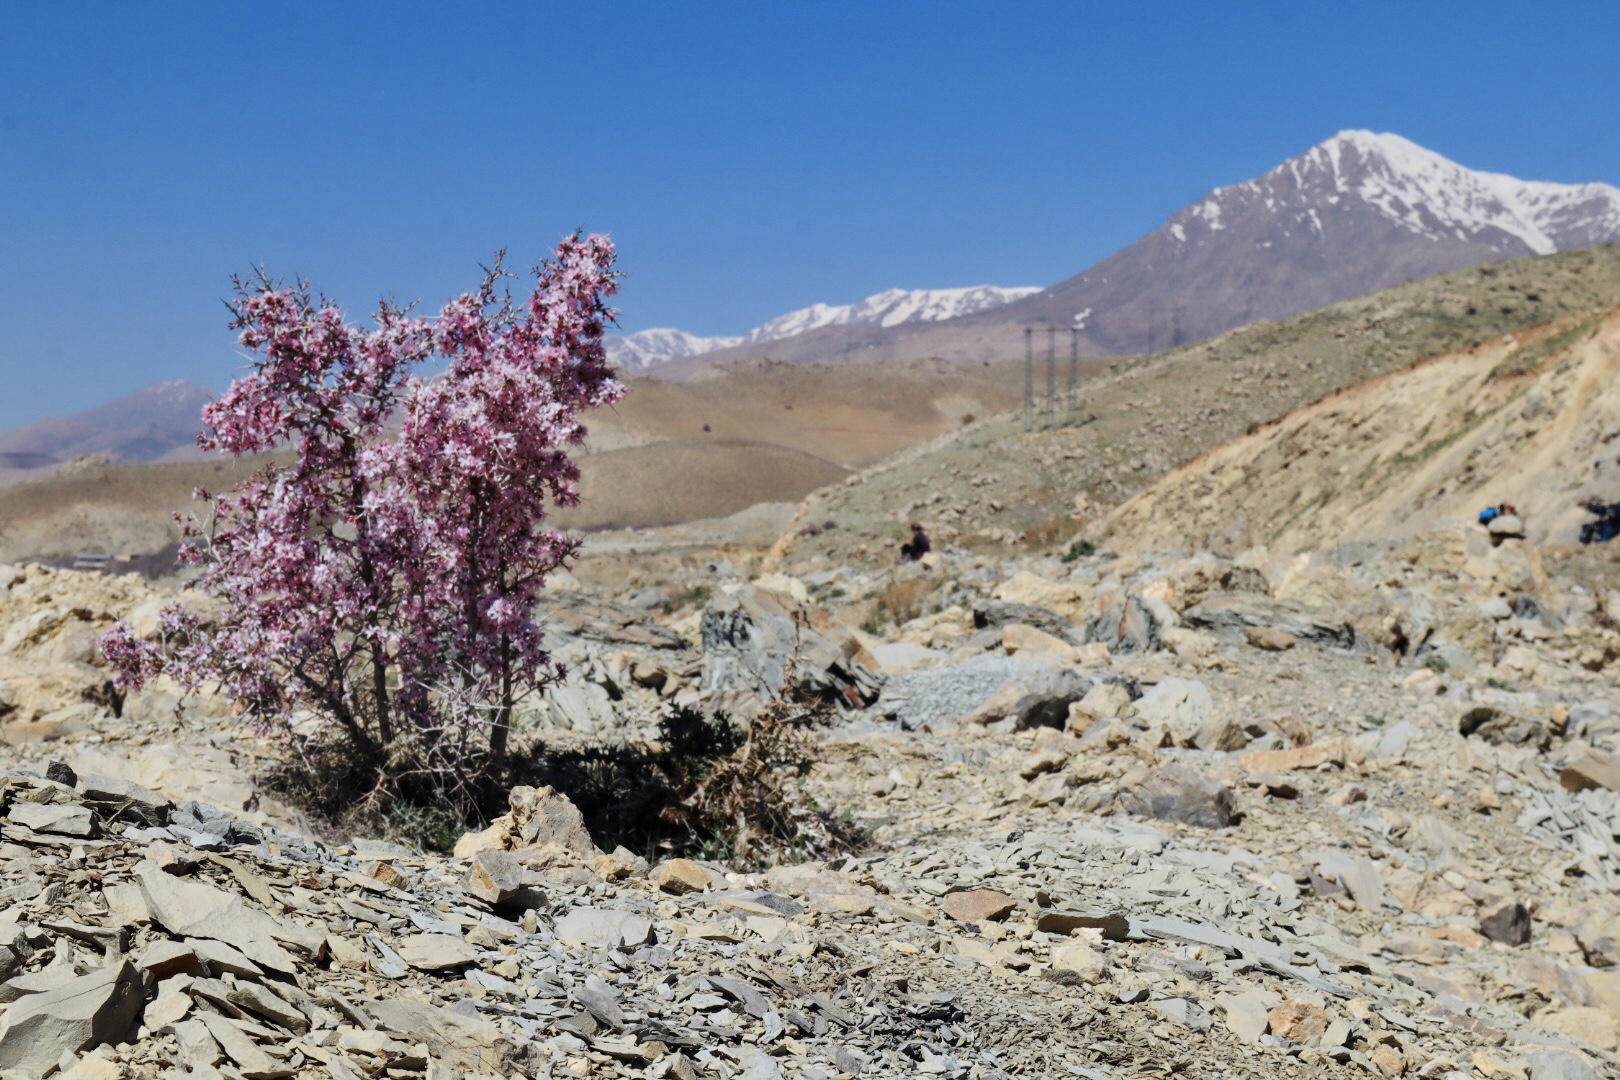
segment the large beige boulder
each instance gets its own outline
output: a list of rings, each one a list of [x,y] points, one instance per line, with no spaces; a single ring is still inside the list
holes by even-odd
[[[1114,683],[1099,682],[1088,691],[1081,700],[1070,706],[1066,730],[1073,732],[1085,732],[1100,720],[1111,720],[1120,716],[1133,703],[1130,693],[1125,686]]]
[[[712,870],[692,860],[681,858],[667,860],[653,867],[648,876],[654,886],[665,892],[677,895],[702,891],[720,880],[720,876]]]
[[[1037,655],[1052,656],[1071,663],[1079,663],[1083,657],[1079,648],[1053,635],[1022,623],[1013,623],[1002,626],[1002,647],[1010,656],[1022,653]]]
[[[171,597],[150,587],[135,575],[112,576],[31,565],[9,570],[10,587],[0,593],[0,655],[69,662],[94,663],[93,639],[141,605]]]
[[[1620,1043],[1617,1037],[1616,1018],[1605,1009],[1588,1007],[1571,1007],[1548,1011],[1536,1016],[1535,1021],[1545,1029],[1569,1036],[1599,1050],[1614,1051]]]
[[[1339,624],[1353,626],[1363,637],[1388,647],[1394,646],[1403,625],[1403,614],[1372,582],[1335,566],[1327,555],[1303,556],[1294,563],[1284,580],[1277,584],[1274,594],[1278,600],[1292,601]]]
[[[1140,726],[1165,731],[1176,746],[1194,746],[1196,738],[1215,708],[1213,698],[1204,684],[1200,681],[1166,677],[1123,712]]]
[[[115,698],[111,678],[106,669],[83,663],[56,663],[0,655],[0,714],[8,722],[28,723],[64,709],[87,703],[95,705],[110,714]]]
[[[494,850],[522,852],[552,847],[588,860],[603,855],[596,846],[577,807],[564,795],[549,786],[538,788],[523,786],[514,787],[509,794],[509,812],[495,819],[486,830],[464,834],[456,844],[452,853],[458,858],[469,859],[481,852]]]
[[[1269,557],[1263,547],[1246,552],[1236,560],[1228,560],[1206,552],[1197,554],[1172,565],[1162,578],[1143,589],[1143,593],[1157,596],[1178,612],[1199,603],[1211,595],[1226,592],[1250,592],[1269,595],[1272,587],[1262,568]]]
[[[975,626],[972,612],[954,603],[940,611],[921,616],[908,622],[899,631],[897,641],[935,649],[949,649],[975,632]]]
[[[1071,706],[1081,701],[1097,680],[1064,667],[1043,665],[1021,673],[1008,681],[976,708],[961,718],[961,723],[968,726],[1002,725],[1016,731],[1040,726],[1063,728],[1067,722]]]
[[[1079,587],[1073,584],[1049,580],[1027,571],[1022,571],[997,586],[992,594],[994,598],[1009,603],[1021,604],[1048,610],[1072,622],[1083,622],[1089,613],[1090,597]]]
[[[171,605],[176,606],[198,617],[205,626],[212,625],[223,611],[223,604],[214,598],[194,590],[186,590],[173,595],[163,594],[156,596],[134,607],[126,617],[135,633],[144,640],[154,640],[160,636],[159,618],[162,611]]]
[[[1508,539],[1467,558],[1461,569],[1478,583],[1477,590],[1484,595],[1498,596],[1525,593],[1540,597],[1548,596],[1549,579],[1538,549],[1526,540]]]
[[[800,603],[808,603],[810,598],[806,585],[797,578],[779,572],[763,575],[755,579],[753,583],[757,587],[788,595]]]

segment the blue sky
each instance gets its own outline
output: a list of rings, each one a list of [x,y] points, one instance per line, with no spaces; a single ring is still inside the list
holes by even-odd
[[[810,302],[845,303],[889,287],[1053,284],[1126,244],[1211,188],[1245,179],[1347,127],[1394,131],[1469,166],[1542,180],[1620,182],[1619,4],[1496,3],[1230,4],[957,3],[233,4],[36,4],[12,0],[0,51],[0,428],[89,407],[161,378],[184,378],[221,389],[241,368],[220,302],[233,271],[303,275],[358,314],[384,293],[434,306],[477,281],[477,264],[500,246],[526,266],[574,227],[611,232],[621,248],[623,328],[673,325],[701,334],[735,333]]]

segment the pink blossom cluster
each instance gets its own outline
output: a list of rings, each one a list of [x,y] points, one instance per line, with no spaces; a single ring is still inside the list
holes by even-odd
[[[253,371],[203,411],[202,447],[232,454],[292,450],[290,464],[269,466],[232,494],[197,493],[210,512],[184,520],[185,556],[203,567],[198,586],[223,602],[225,616],[207,625],[178,604],[165,609],[157,641],[143,640],[122,623],[101,644],[123,687],[136,688],[162,671],[192,690],[215,682],[254,719],[272,726],[308,712],[338,723],[359,752],[383,756],[398,739],[479,741],[499,757],[505,750],[512,706],[522,695],[560,673],[544,649],[534,606],[548,576],[574,555],[578,541],[546,527],[547,507],[576,504],[578,470],[566,450],[584,439],[581,411],[616,401],[625,393],[606,363],[601,337],[613,314],[604,301],[616,291],[613,246],[607,237],[574,235],[538,268],[528,301],[514,304],[498,260],[479,289],[449,302],[435,320],[383,302],[370,329],[356,327],[303,283],[288,289],[262,278],[238,283],[233,308],[241,345],[256,354]],[[445,369],[429,379],[416,372],[435,360]]]

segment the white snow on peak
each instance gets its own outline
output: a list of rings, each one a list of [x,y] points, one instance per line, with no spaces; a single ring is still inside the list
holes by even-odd
[[[651,328],[627,335],[606,337],[604,342],[609,361],[625,368],[647,368],[673,360],[739,344],[741,339],[737,337],[699,337],[678,329],[668,328]]]
[[[1262,178],[1262,184],[1285,168],[1300,185],[1324,175],[1337,194],[1357,196],[1390,220],[1415,233],[1429,237],[1489,240],[1493,230],[1515,237],[1533,252],[1543,254],[1620,235],[1620,189],[1604,184],[1568,185],[1520,180],[1511,176],[1468,169],[1399,135],[1347,129]]]
[[[1225,227],[1221,219],[1222,212],[1221,203],[1217,197],[1212,196],[1206,199],[1193,208],[1193,213],[1204,219],[1211,231],[1219,231]]]
[[[1554,251],[1620,241],[1620,189],[1601,183],[1571,185],[1521,180],[1508,175],[1472,170],[1395,134],[1347,129],[1256,179],[1216,190],[1176,217],[1168,232],[1179,245],[1189,242],[1186,226],[1201,225],[1198,235],[1223,229],[1245,205],[1263,206],[1268,214],[1286,215],[1318,235],[1327,235],[1319,210],[1340,210],[1360,202],[1413,234],[1429,238],[1487,244],[1505,255]]]
[[[165,380],[150,385],[136,392],[150,405],[159,404],[182,405],[201,399],[213,399],[214,393],[185,380]]]
[[[606,340],[609,360],[626,367],[648,367],[681,357],[700,354],[732,346],[778,340],[828,326],[871,325],[890,327],[913,322],[935,322],[988,310],[1041,291],[1040,287],[975,286],[962,288],[927,290],[890,289],[849,305],[816,304],[776,317],[740,337],[701,338],[675,329],[652,329]]]
[[[977,286],[963,288],[928,290],[887,290],[850,305],[836,306],[817,304],[775,318],[749,332],[743,339],[749,343],[775,340],[828,326],[845,325],[875,325],[890,327],[906,323],[939,321],[984,311],[1039,292],[1040,287],[1015,287]]]

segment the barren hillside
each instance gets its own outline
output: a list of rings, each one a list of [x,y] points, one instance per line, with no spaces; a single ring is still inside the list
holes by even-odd
[[[630,378],[630,393],[614,409],[589,417],[591,449],[604,450],[712,435],[770,442],[850,466],[860,465],[960,426],[964,418],[981,417],[1012,407],[1020,396],[1022,371],[1001,367],[966,369],[938,361],[919,360],[862,367],[752,363],[712,372],[688,382],[670,382],[655,376]]]
[[[1482,506],[1508,501],[1518,506],[1536,540],[1572,543],[1585,516],[1576,503],[1594,495],[1611,502],[1620,496],[1620,460],[1611,444],[1620,430],[1620,314],[1613,311],[1568,317],[1546,327],[1445,355],[1330,396],[1182,466],[1099,522],[1095,537],[1115,548],[1137,550],[1183,545],[1229,551],[1264,543],[1288,552],[1418,531],[1448,517],[1472,515]]]
[[[731,515],[759,503],[776,502],[839,480],[848,472],[838,464],[792,448],[758,440],[701,436],[591,455],[582,463],[581,505],[558,513],[556,521],[567,529],[590,529],[657,526]]]
[[[1177,465],[1324,396],[1430,357],[1545,327],[1564,327],[1620,301],[1620,248],[1609,247],[1520,260],[1446,274],[1333,306],[1283,322],[1257,324],[1204,343],[1120,364],[1117,371],[1085,383],[1072,416],[1038,417],[1029,431],[1018,413],[1004,414],[908,450],[810,497],[778,549],[776,561],[795,566],[890,560],[908,522],[917,519],[939,539],[994,552],[1015,545],[1051,546],[1148,487]]]
[[[581,460],[583,505],[559,515],[559,524],[575,529],[654,526],[729,515],[757,503],[794,502],[858,466],[1010,406],[1017,400],[1021,371],[999,368],[966,370],[933,360],[866,367],[751,365],[680,385],[655,378],[633,378],[630,392],[620,405],[587,418],[591,434]],[[69,558],[80,550],[136,555],[154,552],[176,541],[170,512],[185,508],[198,484],[220,491],[252,468],[252,463],[209,460],[153,464],[82,462],[49,475],[0,486],[0,560]]]
[[[0,560],[71,558],[75,553],[144,554],[155,552],[179,541],[170,514],[190,508],[192,491],[199,485],[222,491],[249,474],[255,463],[225,459],[197,462],[128,465],[92,464],[46,478],[0,486]]]

